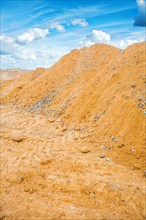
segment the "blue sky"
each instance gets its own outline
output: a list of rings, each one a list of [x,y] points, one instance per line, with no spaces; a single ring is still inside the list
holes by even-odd
[[[53,64],[63,55],[67,53],[71,50],[85,46],[90,46],[96,43],[104,43],[116,46],[122,49],[126,48],[127,46],[136,42],[140,42],[145,40],[145,7],[146,5],[145,0],[106,0],[108,1],[100,0],[78,0],[74,1],[64,0],[7,0],[1,0],[1,53],[0,51],[1,59],[1,68],[16,68],[31,69],[42,66],[43,67],[49,67]]]

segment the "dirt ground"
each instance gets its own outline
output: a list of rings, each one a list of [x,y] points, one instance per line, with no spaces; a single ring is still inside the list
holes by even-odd
[[[145,88],[145,42],[131,46],[123,51],[107,45],[98,45],[73,51],[64,57],[51,68],[46,70],[42,68],[32,71],[14,80],[1,82],[1,199],[1,212],[0,219],[24,219],[56,220],[60,219],[81,220],[123,220],[127,219],[134,220],[141,220],[146,219],[146,208],[145,191],[146,185],[145,135],[145,102],[144,98]]]

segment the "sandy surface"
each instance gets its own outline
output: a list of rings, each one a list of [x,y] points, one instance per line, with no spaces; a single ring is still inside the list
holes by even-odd
[[[141,43],[130,46],[124,51],[105,45],[97,45],[79,50],[75,50],[62,58],[59,62],[49,69],[40,68],[12,81],[1,82],[1,215],[1,219],[80,219],[110,219],[114,220],[127,219],[140,220],[146,218],[145,181],[145,147],[144,143],[145,133],[145,103],[144,99],[145,85],[145,44]]]

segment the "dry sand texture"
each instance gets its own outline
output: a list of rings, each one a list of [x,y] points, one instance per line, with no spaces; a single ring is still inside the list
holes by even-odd
[[[146,172],[144,139],[145,135],[145,102],[144,97],[146,81],[145,75],[145,43],[137,43],[122,51],[114,47],[100,44],[78,50],[74,50],[65,56],[51,68],[47,69],[39,68],[13,80],[1,81],[1,219],[57,219],[91,220],[106,219],[115,220],[126,219],[141,220],[146,218],[145,182]]]

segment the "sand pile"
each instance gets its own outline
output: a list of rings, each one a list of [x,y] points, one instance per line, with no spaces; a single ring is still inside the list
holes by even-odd
[[[92,142],[97,141],[97,139],[102,142],[104,140],[105,144],[112,144],[127,147],[119,150],[129,152],[131,148],[136,149],[140,155],[144,155],[144,110],[145,106],[144,95],[145,77],[144,79],[145,63],[145,59],[144,54],[145,46],[143,42],[129,47],[126,50],[122,51],[114,47],[106,45],[95,45],[89,48],[83,48],[79,50],[75,50],[62,58],[59,62],[49,69],[38,69],[14,81],[6,90],[12,87],[11,91],[2,99],[6,103],[11,102],[27,109],[27,111],[45,114],[49,121],[62,120],[67,127],[86,126],[90,128],[94,128],[91,137]],[[118,143],[110,140],[113,135],[118,141]],[[129,163],[129,159],[123,155],[123,159]],[[132,158],[131,159],[134,165],[136,161]]]
[[[20,185],[21,198],[24,198],[25,194],[32,194],[33,207],[27,198],[24,202],[31,208],[32,212],[30,216],[24,209],[23,217],[36,217],[36,206],[38,211],[38,216],[46,218],[49,216],[46,214],[47,207],[50,211],[50,218],[71,219],[116,219],[129,217],[140,219],[144,219],[144,197],[143,197],[145,169],[145,147],[144,143],[145,131],[145,125],[144,121],[145,113],[145,101],[144,96],[146,79],[144,75],[145,71],[145,43],[139,43],[133,45],[122,51],[114,47],[102,44],[98,44],[90,47],[72,51],[68,54],[61,58],[61,60],[48,69],[39,68],[24,75],[14,80],[6,82],[2,82],[2,92],[1,96],[2,108],[2,113],[5,118],[1,121],[4,128],[2,132],[3,142],[9,148],[4,150],[4,156],[8,158],[13,155],[13,162],[5,161],[6,164],[18,174],[15,169],[19,167],[19,171],[24,178]],[[14,142],[11,137],[12,130],[20,130],[25,134],[26,139],[21,142]],[[11,196],[8,203],[6,200],[7,196],[3,191],[4,197],[4,203],[10,207],[13,190],[17,184],[12,184]],[[38,203],[43,201],[44,207],[41,215],[41,209],[34,200],[35,198]],[[15,215],[11,209],[11,214],[15,219],[19,217],[20,206],[18,209],[18,215]],[[46,192],[49,188],[50,204],[47,206],[48,203]],[[12,183],[15,175],[12,175],[7,181]],[[14,146],[14,153],[7,152],[8,149],[12,150]],[[111,204],[108,207],[106,200]],[[31,187],[29,189],[28,182],[30,182]],[[108,212],[115,209],[113,213]],[[126,201],[130,201],[128,206]],[[128,191],[123,191],[127,188]],[[5,173],[3,177],[5,180]]]

